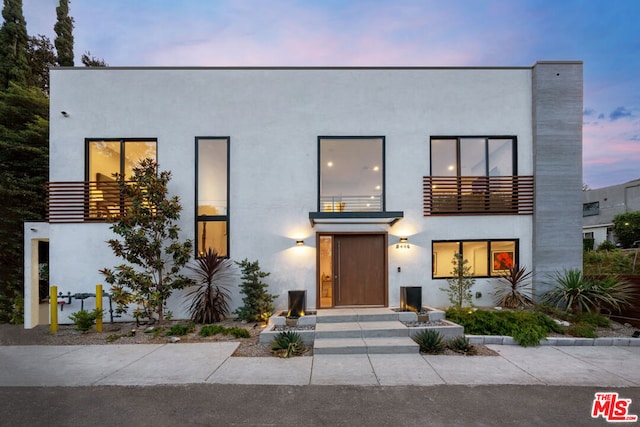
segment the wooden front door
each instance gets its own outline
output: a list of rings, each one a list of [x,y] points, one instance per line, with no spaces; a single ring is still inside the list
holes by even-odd
[[[386,280],[387,269],[386,264],[386,234],[346,234],[344,235],[334,235],[333,261],[334,285],[334,306],[354,306],[361,305],[384,306],[387,301],[386,295],[387,291]]]

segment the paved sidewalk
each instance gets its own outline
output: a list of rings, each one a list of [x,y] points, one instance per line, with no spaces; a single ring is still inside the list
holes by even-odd
[[[214,383],[223,384],[313,385],[347,385],[380,386],[414,385],[427,386],[443,384],[470,385],[490,384],[599,386],[604,387],[640,387],[640,347],[597,346],[593,347],[542,346],[534,348],[506,345],[488,345],[500,356],[437,356],[413,354],[381,355],[320,355],[287,359],[271,357],[253,358],[230,357],[238,343],[221,343],[166,344],[148,345],[35,346],[0,346],[0,387],[19,386],[45,386],[150,385]]]

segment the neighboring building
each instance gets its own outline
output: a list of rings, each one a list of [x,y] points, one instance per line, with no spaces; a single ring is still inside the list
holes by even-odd
[[[613,230],[613,219],[616,215],[629,212],[640,211],[640,179],[636,179],[625,183],[596,189],[590,189],[583,192],[583,237],[594,239],[594,247],[596,247],[606,240],[615,243],[616,239]]]
[[[422,286],[424,305],[449,305],[444,288],[455,251],[461,251],[477,279],[473,289],[475,305],[490,306],[497,275],[512,262],[527,266],[536,272],[535,293],[542,292],[544,274],[564,268],[582,268],[580,219],[583,88],[581,62],[538,62],[532,67],[420,68],[67,68],[51,70],[50,165],[50,198],[48,224],[26,224],[25,327],[47,322],[38,307],[36,242],[49,240],[50,281],[63,293],[93,292],[96,283],[105,283],[97,270],[120,263],[105,242],[113,236],[104,218],[119,214],[120,198],[112,193],[112,172],[128,172],[136,161],[146,156],[156,157],[162,170],[172,170],[171,193],[179,196],[184,207],[181,224],[183,238],[193,239],[198,252],[211,247],[235,260],[258,260],[265,271],[278,308],[286,308],[288,290],[307,290],[307,309],[352,306],[398,306],[401,286]],[[169,304],[177,318],[184,316],[184,301],[178,293]],[[242,303],[237,289],[233,290],[232,310]],[[76,299],[60,318],[80,308]],[[93,300],[86,299],[84,308],[93,308]]]

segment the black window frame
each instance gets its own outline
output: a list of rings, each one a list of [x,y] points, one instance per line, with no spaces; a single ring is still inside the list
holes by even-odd
[[[593,216],[597,216],[600,212],[599,211],[600,207],[599,205],[599,201],[594,201],[596,202],[591,202],[583,203],[583,217]]]
[[[156,137],[144,138],[137,137],[135,138],[85,138],[85,181],[92,181],[89,176],[90,162],[90,152],[89,147],[91,142],[120,142],[120,174],[124,173],[124,155],[126,142],[155,142],[156,150],[156,157],[155,161],[158,162],[158,140]]]
[[[230,259],[231,250],[230,239],[230,214],[231,210],[230,191],[230,167],[231,153],[230,136],[195,136],[195,171],[194,196],[194,215],[195,219],[194,228],[195,239],[194,248],[194,258],[200,258],[200,252],[198,234],[198,224],[203,221],[210,222],[217,222],[226,221],[226,244],[227,252],[223,258]],[[226,189],[227,196],[226,215],[198,215],[199,201],[198,197],[199,183],[198,177],[199,175],[199,144],[200,140],[226,140],[227,147],[226,154],[226,164],[227,162],[226,172],[227,176]]]
[[[126,142],[153,142],[155,145],[155,162],[158,163],[158,137],[150,137],[146,138],[142,137],[128,138],[102,138],[92,137],[90,138],[85,138],[85,169],[84,174],[86,183],[94,181],[90,176],[90,144],[93,142],[119,142],[120,146],[119,171],[118,174],[123,175],[125,167],[126,147]],[[89,188],[85,203],[85,221],[99,222],[108,220],[109,216],[92,216],[91,212],[92,198],[92,190]],[[125,200],[120,195],[119,206],[119,215],[124,215]],[[130,179],[126,175],[125,180]]]
[[[322,166],[321,145],[323,139],[330,139],[334,140],[339,139],[347,140],[351,139],[355,140],[358,139],[364,140],[369,139],[381,139],[381,165],[382,169],[381,198],[381,211],[354,211],[342,213],[338,216],[343,216],[347,217],[353,214],[358,214],[362,212],[366,212],[369,214],[378,214],[386,212],[386,137],[382,135],[365,135],[356,136],[352,135],[348,136],[334,135],[321,135],[317,137],[317,212],[322,212],[321,195],[321,189],[322,177],[321,172]]]
[[[460,175],[461,165],[461,154],[460,143],[462,139],[484,139],[485,159],[485,174],[481,176],[489,176],[489,164],[490,162],[488,152],[489,140],[496,139],[512,139],[512,176],[518,176],[517,148],[518,144],[516,135],[464,135],[460,136],[450,135],[432,135],[429,141],[430,175],[433,176],[433,143],[432,145],[433,140],[456,140],[456,177],[466,176],[464,175]]]
[[[461,253],[464,260],[464,254],[462,251],[463,243],[476,242],[487,242],[487,269],[488,275],[484,276],[471,276],[475,279],[480,278],[492,278],[501,277],[501,274],[491,275],[492,251],[491,246],[492,242],[514,242],[515,249],[514,250],[514,266],[518,266],[520,258],[519,250],[520,248],[518,238],[502,238],[498,239],[464,239],[442,240],[433,240],[431,243],[431,252],[434,253],[434,246],[438,243],[458,243],[458,253]],[[434,269],[432,265],[432,272],[431,276],[432,280],[445,280],[454,276],[434,276]],[[433,256],[432,258],[432,263],[433,264]]]

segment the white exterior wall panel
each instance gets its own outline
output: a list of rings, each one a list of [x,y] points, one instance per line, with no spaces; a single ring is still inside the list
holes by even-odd
[[[476,216],[422,217],[422,177],[429,174],[429,138],[433,135],[516,135],[518,175],[532,175],[533,167],[531,68],[503,69],[106,69],[54,69],[51,73],[51,181],[84,181],[86,138],[157,138],[157,154],[161,169],[173,171],[170,191],[180,196],[184,208],[181,225],[184,237],[194,239],[195,136],[230,136],[230,255],[233,260],[259,260],[263,270],[271,272],[268,281],[281,309],[286,305],[287,290],[307,289],[309,309],[316,306],[316,231],[389,231],[388,271],[389,305],[398,305],[400,285],[423,285],[423,303],[434,306],[447,305],[447,297],[438,288],[446,285],[445,280],[431,280],[431,244],[432,240],[519,238],[521,263],[532,265],[532,216]],[[386,211],[404,211],[404,218],[393,226],[309,225],[308,213],[317,210],[318,137],[323,136],[385,136]],[[97,270],[118,263],[105,243],[112,235],[106,224],[51,224],[51,280],[64,292],[87,292],[103,279]],[[483,293],[480,305],[490,305],[491,279],[478,279],[475,290]],[[396,250],[397,236],[408,236],[411,250]],[[233,309],[242,302],[236,293],[232,303]],[[305,246],[295,247],[295,240],[304,238]],[[173,305],[177,311],[182,303],[176,300]]]

